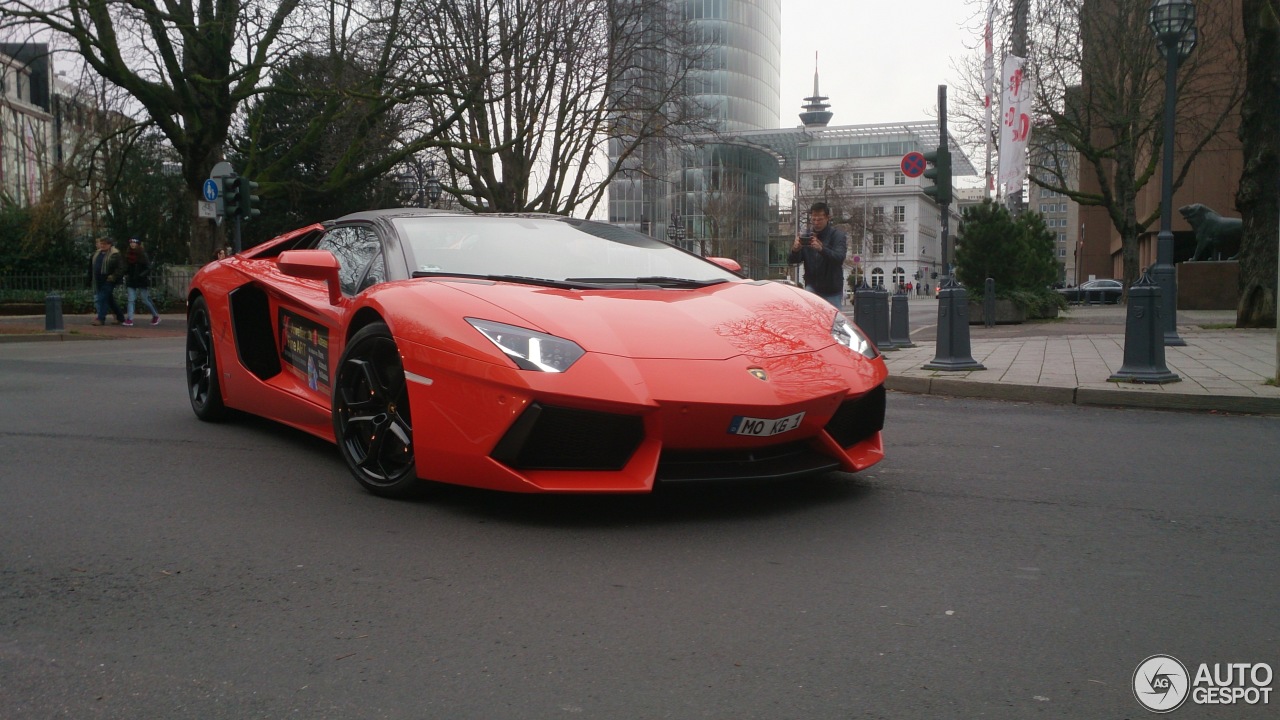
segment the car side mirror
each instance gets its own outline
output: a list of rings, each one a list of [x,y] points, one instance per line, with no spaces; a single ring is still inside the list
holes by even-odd
[[[704,258],[723,268],[732,272],[740,274],[743,267],[736,261],[730,258],[709,256]]]
[[[278,265],[282,273],[293,277],[323,280],[327,283],[330,303],[334,305],[338,304],[341,298],[341,291],[339,277],[339,264],[335,256],[328,250],[289,250],[281,253],[278,259]]]

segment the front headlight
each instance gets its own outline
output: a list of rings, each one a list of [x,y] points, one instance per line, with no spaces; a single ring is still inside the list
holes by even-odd
[[[564,372],[586,352],[572,341],[529,329],[476,318],[465,318],[468,322],[513,360],[520,369],[555,373]]]
[[[876,358],[880,354],[872,342],[860,331],[854,323],[850,322],[844,314],[837,312],[831,330],[832,337],[840,344],[870,359]]]

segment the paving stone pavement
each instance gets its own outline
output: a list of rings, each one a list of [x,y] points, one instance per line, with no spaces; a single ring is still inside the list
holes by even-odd
[[[1125,306],[1073,306],[1058,320],[993,327],[970,325],[971,355],[985,370],[941,371],[923,369],[936,357],[936,317],[923,324],[918,317],[911,337],[916,346],[884,352],[890,372],[889,389],[915,393],[1095,405],[1280,414],[1280,387],[1267,382],[1277,377],[1276,330],[1235,329],[1235,311],[1179,311],[1178,332],[1186,346],[1165,346],[1165,366],[1180,379],[1175,382],[1152,384],[1108,381],[1123,366],[1125,341]],[[936,302],[927,303],[913,300],[909,312],[936,313]]]

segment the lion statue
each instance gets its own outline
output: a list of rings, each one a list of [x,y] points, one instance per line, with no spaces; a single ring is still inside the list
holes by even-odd
[[[1242,235],[1242,219],[1224,217],[1203,204],[1195,203],[1178,208],[1180,213],[1195,231],[1196,245],[1191,261],[1208,260],[1219,252],[1232,254],[1229,259],[1235,260],[1239,251]]]

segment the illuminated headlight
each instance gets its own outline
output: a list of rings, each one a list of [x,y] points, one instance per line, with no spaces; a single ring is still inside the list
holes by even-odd
[[[840,344],[871,359],[878,356],[878,351],[868,338],[851,322],[841,313],[836,313],[831,330],[833,338]]]
[[[520,369],[555,373],[564,372],[586,352],[572,341],[525,328],[474,318],[465,318],[468,322],[513,360]]]

